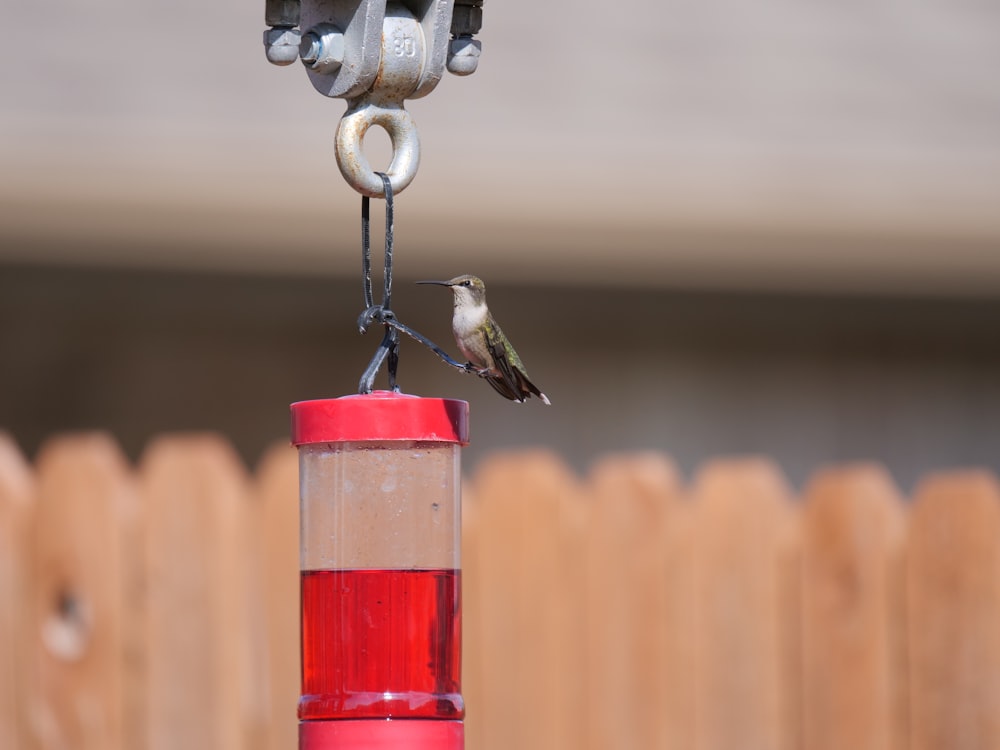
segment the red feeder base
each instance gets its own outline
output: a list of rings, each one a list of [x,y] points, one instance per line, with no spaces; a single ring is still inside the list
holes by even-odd
[[[460,721],[405,719],[365,719],[356,720],[302,721],[299,725],[299,750],[464,750],[464,723]]]

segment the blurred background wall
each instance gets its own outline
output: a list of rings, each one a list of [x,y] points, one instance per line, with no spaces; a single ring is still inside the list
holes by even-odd
[[[605,451],[652,447],[671,452],[685,471],[711,455],[751,452],[772,455],[797,483],[820,464],[857,458],[882,460],[905,487],[926,469],[970,463],[1000,468],[1000,86],[1000,6],[976,2],[866,3],[637,2],[609,9],[584,2],[487,2],[480,69],[471,79],[446,78],[428,98],[408,104],[420,127],[423,159],[416,181],[397,201],[395,310],[407,322],[452,350],[449,293],[409,282],[470,272],[487,279],[491,307],[553,405],[505,403],[483,383],[454,373],[411,341],[404,341],[399,379],[408,393],[465,398],[472,403],[473,439],[466,464],[499,446],[550,444],[579,467]],[[344,104],[316,94],[300,69],[268,66],[261,45],[263,2],[59,2],[33,5],[28,23],[0,47],[0,421],[30,453],[53,430],[107,427],[134,456],[151,435],[167,430],[211,428],[228,434],[249,461],[286,433],[289,401],[352,393],[379,335],[357,336],[354,322],[360,310],[358,196],[341,180],[331,141]],[[366,145],[375,164],[387,163],[387,137],[372,132]]]

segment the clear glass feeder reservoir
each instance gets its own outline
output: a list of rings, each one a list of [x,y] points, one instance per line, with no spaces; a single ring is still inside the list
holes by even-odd
[[[292,404],[292,439],[299,451],[300,483],[300,518],[302,693],[299,704],[300,750],[411,748],[418,750],[460,750],[464,747],[463,730],[464,706],[461,694],[460,447],[468,442],[468,407],[465,402],[379,393]]]

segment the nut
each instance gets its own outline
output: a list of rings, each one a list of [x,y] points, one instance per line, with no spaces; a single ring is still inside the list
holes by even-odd
[[[481,42],[470,37],[464,36],[450,41],[446,66],[449,72],[461,76],[470,75],[476,71],[481,53]]]
[[[276,27],[264,31],[263,40],[267,59],[273,64],[282,66],[292,64],[299,56],[300,34],[299,30],[294,28]]]
[[[312,70],[321,73],[334,73],[340,68],[345,56],[345,45],[343,33],[336,27],[330,24],[318,24],[302,36],[298,51],[303,63]]]

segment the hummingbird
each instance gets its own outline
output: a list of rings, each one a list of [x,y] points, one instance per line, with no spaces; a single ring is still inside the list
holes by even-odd
[[[478,373],[501,395],[513,401],[524,402],[533,394],[550,406],[550,400],[529,379],[522,361],[494,319],[487,306],[485,284],[478,276],[462,275],[447,281],[428,280],[416,282],[450,287],[454,295],[454,309],[452,328],[458,347]]]

